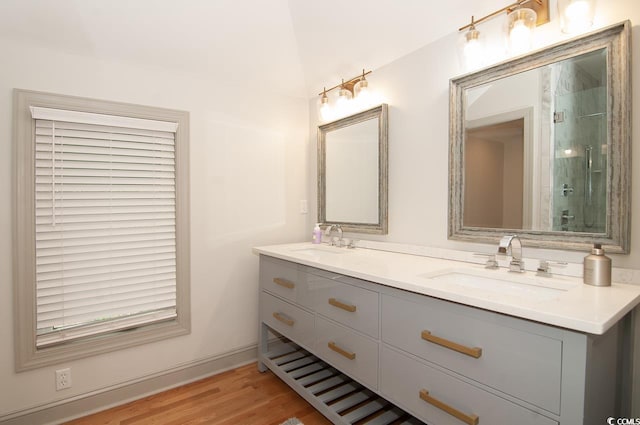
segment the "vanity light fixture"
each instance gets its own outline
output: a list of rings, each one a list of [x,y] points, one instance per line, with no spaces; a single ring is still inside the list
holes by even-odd
[[[369,85],[366,76],[372,72],[363,70],[362,74],[350,79],[346,81],[343,78],[341,83],[328,89],[324,88],[320,95],[320,113],[322,121],[330,121],[360,110],[369,106],[370,100]],[[338,97],[333,108],[330,104],[327,93],[339,88]]]
[[[596,0],[558,0],[558,9],[560,20],[560,25],[562,32],[570,34],[583,32],[591,28],[594,19]]]
[[[510,50],[512,54],[522,53],[530,48],[533,29],[537,26],[549,22],[549,0],[519,0],[504,7],[477,20],[472,16],[471,23],[459,28],[459,31],[468,30],[463,41],[462,54],[466,70],[482,67],[485,55],[482,45],[480,34],[476,27],[478,24],[507,12],[507,24]]]

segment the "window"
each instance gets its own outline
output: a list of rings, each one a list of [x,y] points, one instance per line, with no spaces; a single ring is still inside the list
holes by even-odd
[[[189,315],[188,160],[188,113],[184,112],[26,91],[16,90],[14,102],[16,156],[14,225],[16,316],[16,369],[21,370],[187,333],[190,327]]]

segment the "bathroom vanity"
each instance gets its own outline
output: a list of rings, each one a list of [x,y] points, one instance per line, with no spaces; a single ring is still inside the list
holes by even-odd
[[[406,423],[418,423],[415,418],[431,425],[480,424],[491,425],[604,424],[608,417],[620,415],[622,369],[629,361],[620,350],[626,338],[624,318],[640,301],[640,286],[616,284],[608,288],[589,287],[576,278],[563,276],[539,277],[532,273],[510,273],[504,269],[486,270],[482,265],[366,249],[335,248],[304,243],[254,248],[260,256],[260,328],[259,361],[261,369],[270,368],[335,424],[349,424],[364,419],[371,424],[386,424],[408,413],[414,417]],[[284,343],[273,335],[286,338]]]

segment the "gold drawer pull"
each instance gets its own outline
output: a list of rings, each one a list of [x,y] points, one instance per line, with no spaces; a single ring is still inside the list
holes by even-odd
[[[328,301],[329,304],[336,307],[344,310],[350,312],[356,312],[357,307],[354,305],[346,304],[339,301],[334,298],[330,298]]]
[[[285,279],[279,278],[273,278],[273,282],[278,285],[286,288],[291,289],[295,288],[295,283],[292,282]]]
[[[293,326],[295,322],[294,320],[284,316],[284,315],[278,312],[274,312],[273,315],[274,318],[283,323],[289,326]]]
[[[461,353],[472,357],[477,358],[481,357],[482,353],[482,348],[476,347],[468,347],[448,340],[443,338],[432,335],[430,331],[424,330],[421,334],[422,339],[440,345],[444,347]]]
[[[356,354],[345,350],[338,346],[332,341],[331,340],[328,344],[328,348],[345,357],[350,360],[354,360],[356,358]]]
[[[428,390],[422,389],[419,394],[420,398],[426,402],[430,404],[465,423],[469,425],[477,425],[479,422],[479,416],[472,414],[468,415],[430,396]]]

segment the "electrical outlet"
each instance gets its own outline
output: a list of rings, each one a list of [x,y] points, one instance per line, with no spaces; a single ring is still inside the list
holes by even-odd
[[[71,371],[69,367],[64,369],[56,370],[55,374],[56,378],[56,389],[57,391],[69,388],[72,386]]]
[[[300,214],[307,214],[308,212],[308,205],[307,200],[300,200]]]

